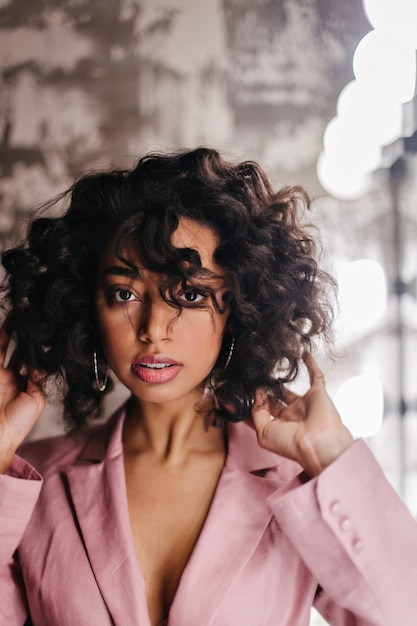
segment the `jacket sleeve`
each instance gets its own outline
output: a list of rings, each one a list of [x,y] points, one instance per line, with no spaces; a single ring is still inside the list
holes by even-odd
[[[43,480],[36,470],[20,457],[15,456],[7,474],[0,476],[0,624],[6,624],[10,626],[22,626],[27,616],[26,597],[16,551],[22,537],[40,493]]]
[[[311,480],[299,476],[283,489],[269,497],[269,503],[281,527],[319,583],[315,606],[332,626],[414,626],[417,622],[417,524],[386,478],[364,441],[357,441],[317,477]]]

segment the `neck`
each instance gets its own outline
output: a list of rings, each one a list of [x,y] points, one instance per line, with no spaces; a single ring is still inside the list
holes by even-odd
[[[225,445],[224,432],[222,428],[207,426],[207,414],[198,410],[202,399],[202,394],[196,391],[192,398],[183,399],[167,404],[144,403],[136,398],[132,398],[128,406],[124,429],[123,440],[125,454],[132,455],[151,455],[160,460],[174,464],[185,463],[192,455],[225,452]]]

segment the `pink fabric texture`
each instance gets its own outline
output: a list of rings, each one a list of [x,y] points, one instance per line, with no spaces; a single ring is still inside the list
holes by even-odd
[[[315,605],[334,626],[414,626],[417,622],[417,525],[389,484],[365,443],[358,441],[317,478],[307,481],[296,464],[259,448],[254,433],[244,424],[230,425],[227,461],[202,532],[181,579],[167,622],[169,626],[308,626],[311,606]],[[29,612],[34,626],[149,625],[144,581],[137,561],[130,527],[125,486],[121,434],[124,416],[123,410],[107,423],[78,438],[56,438],[27,445],[15,460],[8,475],[0,477],[0,625],[22,626]]]

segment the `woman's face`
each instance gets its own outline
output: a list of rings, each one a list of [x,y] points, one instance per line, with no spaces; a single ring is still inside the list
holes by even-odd
[[[113,246],[109,245],[105,248],[100,259],[95,300],[96,315],[103,349],[109,366],[120,381],[142,402],[167,403],[189,398],[195,400],[196,392],[213,368],[220,350],[228,312],[219,312],[213,305],[211,298],[192,289],[179,289],[178,297],[188,305],[180,310],[168,305],[160,296],[158,288],[160,276],[142,267],[138,256],[126,255],[136,266],[134,271],[115,256]],[[213,230],[190,219],[180,218],[178,227],[172,237],[173,245],[180,248],[191,248],[199,252],[203,267],[216,275],[199,281],[199,285],[206,284],[214,290],[217,301],[223,310],[222,296],[226,290],[222,269],[215,263],[213,256],[219,240]]]

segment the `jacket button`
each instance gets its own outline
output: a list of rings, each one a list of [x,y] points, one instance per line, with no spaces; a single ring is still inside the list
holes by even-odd
[[[351,529],[352,525],[351,520],[347,517],[341,517],[339,521],[339,524],[342,531],[347,531]]]
[[[352,541],[352,548],[354,552],[359,552],[362,550],[363,546],[363,542],[360,538],[356,537],[354,537]]]

